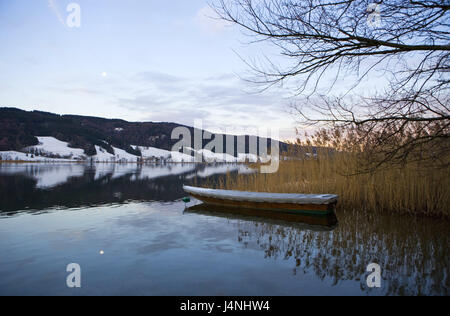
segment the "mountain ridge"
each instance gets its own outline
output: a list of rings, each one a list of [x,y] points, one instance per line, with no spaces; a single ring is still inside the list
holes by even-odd
[[[185,127],[191,132],[191,144],[193,144],[194,128],[186,125],[170,122],[131,122],[121,119],[111,119],[91,116],[69,115],[61,115],[53,113],[40,111],[27,111],[10,107],[0,107],[0,151],[20,151],[27,147],[36,146],[39,142],[36,136],[44,136],[53,137],[60,141],[67,142],[69,147],[82,149],[87,156],[93,156],[98,154],[98,148],[102,148],[110,154],[114,154],[113,147],[121,149],[132,155],[141,156],[140,147],[152,147],[169,151],[180,139],[171,139],[172,130],[177,127]],[[237,148],[237,135],[228,135],[234,138],[232,151],[235,157],[242,153],[249,153],[249,135],[245,136],[245,148]],[[202,139],[202,148],[215,137],[223,137],[223,153],[228,151],[226,139],[227,135],[211,133],[211,139]],[[280,152],[287,151],[289,145],[280,141]],[[268,137],[267,144],[270,152],[270,145],[273,140]],[[258,145],[265,138],[256,137]],[[202,129],[202,134],[207,131]]]

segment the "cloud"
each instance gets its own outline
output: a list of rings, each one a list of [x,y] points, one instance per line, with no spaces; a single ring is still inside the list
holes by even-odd
[[[195,24],[201,28],[205,33],[215,34],[223,32],[226,28],[232,25],[232,24],[220,18],[217,13],[211,7],[207,5],[199,10],[195,16],[194,19]]]
[[[134,76],[137,80],[155,82],[155,81],[160,82],[178,82],[183,80],[183,78],[159,72],[153,71],[144,71],[146,72],[141,72],[137,74]]]
[[[45,87],[67,98],[69,96],[81,102],[102,102],[113,111],[140,121],[154,121],[173,122],[191,126],[197,118],[203,120],[204,128],[216,132],[231,128],[242,130],[249,128],[278,128],[293,131],[294,118],[286,111],[290,100],[279,90],[274,89],[263,93],[250,93],[253,87],[250,83],[242,80],[232,73],[219,73],[213,76],[195,77],[182,77],[177,75],[149,70],[123,76],[111,73],[106,80],[97,75],[89,80],[72,76],[60,78],[57,84]]]
[[[172,75],[164,73],[152,71],[141,72],[136,74],[132,76],[132,80],[136,81],[140,86],[143,90],[145,94],[147,90],[156,89],[160,91],[164,91],[168,93],[178,89],[186,79]]]
[[[117,105],[128,110],[139,111],[147,120],[158,121],[170,121],[192,126],[196,118],[204,121],[205,127],[213,131],[232,127],[240,129],[251,127],[276,127],[294,130],[292,126],[293,121],[286,110],[288,102],[280,91],[268,92],[255,94],[245,91],[250,90],[249,83],[243,81],[232,74],[220,74],[213,77],[201,78],[183,78],[171,75],[149,71],[140,73],[132,76],[140,84],[140,88],[130,95],[116,99]]]
[[[72,95],[76,94],[81,95],[103,95],[107,94],[105,92],[100,90],[101,89],[96,89],[84,86],[85,85],[73,85],[71,86],[55,86],[47,87],[51,90],[68,95],[70,94]]]

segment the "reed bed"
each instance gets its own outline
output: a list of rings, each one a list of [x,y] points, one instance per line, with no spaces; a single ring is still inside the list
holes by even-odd
[[[419,162],[414,162],[401,166],[380,169],[373,172],[355,173],[358,168],[358,155],[350,152],[336,152],[330,155],[328,151],[316,155],[288,161],[280,161],[278,172],[271,174],[263,174],[258,172],[248,175],[224,176],[214,183],[215,188],[252,191],[288,193],[324,193],[339,194],[338,208],[344,208],[348,210],[360,210],[376,212],[380,211],[407,214],[425,215],[450,219],[450,195],[449,190],[450,184],[449,169],[433,168]]]

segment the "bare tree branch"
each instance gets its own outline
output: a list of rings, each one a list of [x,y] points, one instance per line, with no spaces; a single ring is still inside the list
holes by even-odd
[[[427,0],[423,1],[401,0],[348,0],[218,0],[213,7],[221,18],[237,25],[259,41],[267,41],[279,49],[280,55],[291,62],[289,66],[280,67],[270,60],[267,67],[249,64],[256,76],[253,82],[270,86],[294,78],[298,79],[298,97],[306,93],[307,98],[294,105],[303,126],[327,125],[335,129],[347,128],[347,132],[365,151],[375,167],[388,163],[403,163],[409,159],[433,159],[442,161],[448,166],[450,117],[449,107],[450,59],[450,3],[446,0]],[[374,79],[373,74],[382,71],[390,81],[383,92],[372,96],[349,94],[365,79]],[[344,96],[333,95],[330,86],[331,75],[331,87],[343,81],[352,86]],[[328,95],[320,95],[319,90],[325,85],[328,89]]]

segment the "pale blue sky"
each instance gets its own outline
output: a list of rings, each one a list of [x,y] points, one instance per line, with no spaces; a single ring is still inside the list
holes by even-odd
[[[250,93],[255,87],[239,79],[248,69],[236,53],[252,58],[263,53],[273,58],[275,51],[264,45],[247,46],[243,43],[247,40],[237,28],[205,16],[213,13],[208,8],[206,0],[175,0],[167,1],[145,0],[0,0],[0,106],[11,106],[29,110],[39,110],[65,114],[74,114],[118,118],[133,121],[170,121],[193,126],[195,119],[203,119],[204,127],[216,132],[219,128],[276,127],[280,129],[280,138],[284,139],[294,137],[295,118],[286,113],[291,100],[285,97],[290,95],[286,90],[274,88],[263,94]],[[65,24],[68,13],[65,8],[72,2],[78,3],[81,8],[81,28],[70,28]]]

